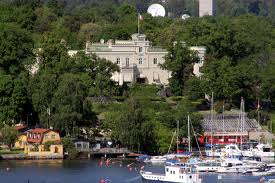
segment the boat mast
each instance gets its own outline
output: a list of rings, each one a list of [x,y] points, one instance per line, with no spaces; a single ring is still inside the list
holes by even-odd
[[[179,121],[177,121],[177,154],[179,149],[179,143],[178,145],[179,139]]]
[[[222,114],[223,122],[223,144],[224,142],[224,137],[225,133],[224,122],[224,100],[223,102],[223,110]]]
[[[212,91],[211,102],[211,111],[210,109],[211,117],[211,152],[213,152],[213,104],[214,102],[213,93]]]
[[[190,118],[188,114],[188,148],[189,152],[191,152],[191,148],[190,135]]]
[[[169,147],[167,155],[168,153],[169,155],[170,151],[173,141],[174,137],[176,133],[176,130],[173,134],[171,142]]]
[[[245,121],[244,117],[245,118],[244,114],[245,116],[244,111],[244,100],[245,99],[241,98],[241,146],[243,143],[244,138],[243,140],[244,126],[244,119]]]

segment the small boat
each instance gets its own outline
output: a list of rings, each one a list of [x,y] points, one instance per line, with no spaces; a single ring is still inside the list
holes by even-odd
[[[275,179],[268,179],[269,180],[264,182],[266,183],[275,183]]]
[[[236,173],[243,172],[243,163],[239,160],[237,159],[227,158],[225,159],[220,159],[216,160],[214,159],[210,160],[206,160],[199,162],[196,166],[196,170],[199,172],[210,172],[229,173]],[[250,166],[249,167],[250,169]]]
[[[262,176],[275,174],[275,167],[271,167],[265,166],[261,168],[257,171],[253,172],[252,171],[252,175],[257,176]]]
[[[159,174],[150,172],[142,171],[141,170],[141,175],[143,179],[148,180],[162,182],[181,183],[201,183],[202,181],[202,180],[197,172],[196,174],[192,166],[188,167],[189,166],[165,166],[165,174]]]
[[[253,168],[249,169],[245,169],[247,170],[243,171],[243,174],[253,174],[251,173],[259,171],[259,168]]]
[[[182,152],[182,153],[168,154],[164,155],[164,157],[168,159],[181,158],[189,158],[194,154],[191,152]]]
[[[168,158],[166,158],[162,156],[151,156],[151,157],[143,161],[146,163],[165,163],[167,159]]]
[[[220,169],[222,168],[221,163],[222,162],[212,161],[206,161],[204,162],[199,162],[196,166],[196,171],[201,172],[216,172]]]

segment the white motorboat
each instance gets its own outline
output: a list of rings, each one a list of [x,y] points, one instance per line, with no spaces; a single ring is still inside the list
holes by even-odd
[[[259,168],[253,168],[249,169],[245,169],[247,170],[243,171],[243,174],[253,174],[251,173],[259,171]]]
[[[146,163],[165,163],[167,159],[168,158],[166,158],[162,156],[151,156],[151,157],[143,161]]]
[[[167,159],[182,158],[189,158],[194,154],[191,152],[185,152],[181,153],[169,154],[164,155],[163,157],[167,158]]]
[[[205,162],[199,162],[196,166],[196,171],[201,172],[216,172],[223,167],[221,167],[221,162],[213,161],[207,161]]]
[[[239,165],[233,166],[223,167],[216,172],[219,173],[245,173],[243,174],[247,173],[251,173],[257,171],[258,171],[257,166],[253,165],[249,165],[243,164],[245,165]]]
[[[253,154],[254,156],[258,156],[262,158],[268,157],[272,157],[273,159],[274,155],[274,152],[272,150],[272,146],[268,144],[258,144],[256,147],[256,149],[253,149]]]
[[[242,155],[246,157],[257,157],[261,158],[261,161],[268,161],[273,160],[275,154],[272,150],[272,146],[268,144],[259,144],[254,148],[253,148],[246,150],[242,151]]]
[[[237,173],[242,172],[243,168],[243,164],[240,160],[236,159],[227,158],[227,159],[212,160],[208,160],[200,162],[196,165],[196,170],[199,172],[211,172],[228,173]],[[251,167],[250,165],[249,168]]]
[[[234,144],[230,144],[226,145],[224,148],[218,149],[220,148],[210,151],[212,150],[209,150],[205,151],[206,155],[206,156],[213,157],[238,157],[242,156],[242,152],[239,148],[238,145]]]
[[[198,173],[195,173],[192,167],[182,166],[165,166],[165,174],[159,174],[150,172],[142,171],[141,170],[141,175],[143,179],[148,180],[161,182],[186,183],[201,183],[202,181]]]
[[[275,174],[275,167],[273,167],[266,169],[267,168],[261,169],[257,170],[259,171],[252,172],[252,175],[257,176],[262,176]]]

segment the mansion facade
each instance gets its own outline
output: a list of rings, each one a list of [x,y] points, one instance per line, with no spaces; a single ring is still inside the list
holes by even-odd
[[[142,34],[133,34],[131,40],[118,40],[105,42],[101,39],[100,43],[94,43],[86,42],[85,54],[96,54],[98,57],[107,59],[116,64],[120,67],[120,72],[116,72],[111,78],[120,85],[124,83],[134,83],[136,82],[150,84],[161,84],[166,85],[168,84],[168,80],[171,75],[169,71],[160,68],[160,64],[163,64],[165,61],[165,56],[169,53],[165,49],[153,47],[150,42],[146,39],[146,35]],[[200,76],[199,68],[203,65],[203,63],[206,51],[206,47],[190,47],[191,50],[197,51],[197,52],[201,62],[194,64],[194,73],[196,76]],[[69,54],[72,55],[76,53],[76,51],[69,51]]]

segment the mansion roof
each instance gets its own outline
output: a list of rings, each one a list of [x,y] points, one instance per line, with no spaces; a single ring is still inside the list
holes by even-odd
[[[133,34],[131,40],[109,40],[106,42],[105,43],[103,39],[98,43],[93,43],[87,42],[86,45],[86,52],[130,52],[133,50],[127,48],[136,47],[138,47],[138,45],[142,44],[148,48],[147,52],[152,52],[167,53],[167,50],[159,47],[155,47],[151,46],[151,42],[147,40],[146,39],[146,35],[142,34]],[[123,50],[116,50],[112,48],[123,48]]]

